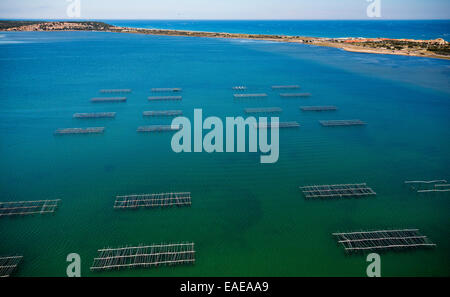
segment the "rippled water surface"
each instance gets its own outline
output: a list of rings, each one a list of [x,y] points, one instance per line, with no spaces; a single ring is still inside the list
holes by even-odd
[[[310,276],[365,275],[366,263],[363,255],[347,255],[331,236],[331,232],[389,228],[418,228],[437,245],[436,249],[387,253],[382,256],[382,275],[450,275],[449,196],[445,194],[418,195],[402,184],[407,179],[449,178],[450,158],[450,62],[443,60],[397,56],[372,55],[303,45],[235,40],[76,32],[1,33],[0,45],[0,202],[62,198],[60,208],[52,215],[0,219],[0,254],[20,254],[25,256],[17,272],[19,276],[65,275],[67,254],[75,252],[82,256],[82,275],[210,276]],[[282,107],[281,121],[298,121],[301,128],[280,130],[280,158],[276,164],[259,164],[260,153],[174,153],[170,148],[171,133],[137,134],[137,126],[170,123],[168,118],[142,118],[144,110],[179,109],[191,119],[195,108],[203,108],[203,116],[244,116],[244,107]],[[98,248],[190,240],[196,243],[197,259],[195,266],[184,266],[92,273],[88,269]],[[121,211],[112,209],[115,197],[120,194],[165,192],[170,191],[192,191],[192,208]],[[371,198],[312,201],[303,199],[298,187],[303,185],[349,183],[367,182],[378,194]],[[90,98],[99,96],[99,90],[107,88],[131,88],[127,103],[92,104]],[[182,87],[183,101],[147,102],[152,87]],[[102,135],[54,137],[54,130],[59,128],[105,126],[107,131]],[[278,84],[298,84],[313,96],[307,98],[283,98],[269,87]],[[318,120],[360,119],[369,123],[362,127],[330,128],[320,127]],[[231,88],[235,85],[246,85],[252,93],[268,93],[268,98],[235,100]],[[71,118],[74,112],[118,112],[115,119],[80,120]],[[301,105],[336,105],[337,112],[309,113],[299,111]]]

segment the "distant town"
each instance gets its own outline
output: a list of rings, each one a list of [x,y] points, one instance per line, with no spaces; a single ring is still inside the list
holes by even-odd
[[[450,46],[448,42],[441,38],[433,40],[397,39],[383,38],[368,38],[358,37],[336,38],[326,38],[279,35],[250,34],[207,32],[176,30],[152,29],[146,29],[122,27],[113,26],[103,22],[82,21],[82,22],[53,21],[49,22],[45,21],[0,21],[0,31],[96,31],[122,33],[128,33],[154,35],[179,36],[201,37],[214,38],[228,38],[247,39],[264,40],[280,42],[290,42],[310,44],[320,46],[340,48],[347,51],[354,52],[414,56],[446,59],[450,59]]]

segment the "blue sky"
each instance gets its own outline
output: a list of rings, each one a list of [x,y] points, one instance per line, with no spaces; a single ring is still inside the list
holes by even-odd
[[[367,19],[366,8],[370,3],[366,0],[81,0],[81,18],[88,19]],[[450,0],[380,0],[382,19],[450,19]],[[66,10],[70,0],[0,0],[0,18],[22,18],[67,19]]]

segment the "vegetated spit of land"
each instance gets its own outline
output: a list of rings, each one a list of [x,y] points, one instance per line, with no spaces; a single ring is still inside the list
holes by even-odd
[[[386,54],[429,57],[433,58],[450,59],[450,46],[448,42],[440,38],[433,40],[396,39],[382,38],[326,38],[295,36],[255,34],[228,33],[216,32],[205,32],[178,30],[150,29],[144,29],[113,26],[103,22],[84,21],[80,22],[58,21],[0,21],[0,30],[7,31],[99,31],[123,33],[176,36],[206,37],[211,38],[230,38],[262,40],[311,44],[321,46],[341,48],[347,51],[380,54]]]

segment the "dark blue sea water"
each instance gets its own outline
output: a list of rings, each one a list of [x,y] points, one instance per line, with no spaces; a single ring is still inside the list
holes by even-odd
[[[82,260],[82,275],[185,276],[231,275],[240,276],[365,276],[367,262],[363,255],[347,255],[331,236],[333,232],[365,229],[418,228],[438,246],[434,249],[382,254],[382,275],[450,275],[450,202],[448,194],[417,194],[402,183],[410,179],[450,179],[450,61],[402,56],[349,53],[340,49],[260,41],[197,38],[90,32],[1,32],[0,40],[0,202],[61,198],[61,207],[52,215],[0,219],[0,255],[21,253],[24,257],[16,276],[65,276],[68,253],[79,253]],[[144,118],[141,113],[146,110],[181,109],[186,117],[192,118],[194,108],[202,108],[204,116],[245,116],[244,107],[282,107],[281,121],[299,121],[301,128],[280,130],[280,158],[276,164],[259,164],[259,153],[174,153],[170,148],[171,133],[137,134],[136,127],[143,125],[171,123],[168,118]],[[192,240],[196,244],[197,260],[196,265],[91,273],[89,268],[98,248]],[[192,208],[114,211],[115,195],[169,191],[192,191]],[[351,183],[366,182],[378,193],[374,198],[307,201],[297,188],[301,185]],[[90,98],[100,96],[99,90],[107,88],[131,88],[127,103],[109,104],[91,104]],[[148,102],[153,87],[182,87],[183,101]],[[105,126],[105,135],[54,137],[55,128]],[[313,96],[307,98],[282,98],[270,86],[278,84],[298,84]],[[323,128],[318,120],[361,119],[368,123],[365,127]],[[251,93],[267,92],[268,98],[235,100],[231,88],[235,85],[247,85]],[[118,112],[115,119],[81,120],[71,118],[77,112]],[[304,113],[298,108],[304,105],[336,105],[339,111],[326,113]]]
[[[324,37],[375,37],[398,38],[429,39],[443,38],[446,40],[450,40],[450,20],[444,20],[365,20],[361,21],[357,20],[338,21],[333,20],[301,21],[244,21],[172,20],[107,20],[107,22],[114,25],[139,28],[147,28],[200,31],[236,33],[263,34],[282,35],[301,36]]]

